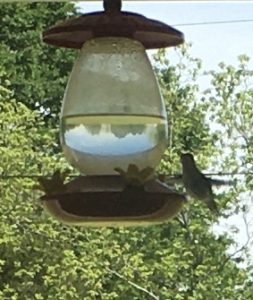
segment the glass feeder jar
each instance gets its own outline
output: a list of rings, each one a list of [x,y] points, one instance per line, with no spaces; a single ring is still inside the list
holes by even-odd
[[[100,37],[85,42],[75,63],[65,92],[61,115],[61,142],[64,153],[69,163],[83,174],[90,175],[98,175],[115,174],[116,167],[126,170],[129,164],[135,164],[141,169],[148,167],[156,167],[159,163],[166,147],[167,141],[167,123],[165,107],[159,89],[158,84],[143,45],[135,40],[122,37]]]

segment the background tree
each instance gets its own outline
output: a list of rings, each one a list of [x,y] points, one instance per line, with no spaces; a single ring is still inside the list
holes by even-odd
[[[0,49],[1,65],[5,67],[8,71],[8,78],[11,83],[11,88],[20,101],[28,106],[32,110],[39,110],[48,119],[52,119],[57,121],[65,87],[76,55],[74,51],[70,50],[47,46],[43,43],[41,38],[42,32],[52,26],[57,22],[65,20],[78,14],[73,3],[37,3],[35,2],[30,4],[24,3],[4,3],[0,4],[0,21],[1,19],[0,34],[1,42]]]
[[[216,235],[211,231],[215,221],[206,207],[197,201],[186,204],[181,214],[173,220],[160,225],[140,228],[90,228],[68,227],[59,223],[44,212],[42,205],[38,200],[40,194],[33,189],[37,178],[5,177],[0,180],[0,277],[0,299],[83,299],[87,300],[102,299],[144,299],[177,299],[198,300],[203,299],[250,300],[253,293],[252,264],[239,267],[236,261],[238,257],[229,255],[227,251],[235,241],[228,233]],[[238,139],[235,130],[222,141],[230,151],[220,156],[223,151],[220,135],[228,132],[228,128],[234,127],[233,121],[237,114],[233,109],[236,102],[241,111],[243,128],[248,141],[252,138],[250,125],[251,115],[249,104],[252,91],[243,81],[252,79],[252,74],[246,70],[240,80],[230,79],[237,77],[242,67],[232,69],[222,64],[220,70],[213,72],[209,90],[202,94],[196,82],[198,75],[202,72],[199,60],[192,59],[184,47],[179,53],[179,64],[173,65],[166,59],[166,53],[161,52],[156,57],[156,69],[167,106],[170,132],[169,144],[160,167],[160,171],[169,174],[180,172],[179,155],[182,149],[193,151],[200,166],[205,169],[217,167],[232,171],[242,168],[247,172],[252,170],[251,147],[249,141],[245,150],[242,142],[235,144]],[[7,43],[0,46],[1,61],[5,61],[0,68],[0,152],[1,161],[0,170],[1,175],[38,174],[52,174],[56,168],[64,169],[67,165],[61,153],[50,150],[55,148],[55,125],[45,119],[44,111],[46,107],[54,119],[52,112],[57,110],[60,102],[48,101],[40,101],[39,92],[57,97],[58,84],[50,84],[52,74],[60,81],[60,65],[50,60],[48,49],[42,50],[38,59],[28,62],[29,68],[34,69],[43,64],[43,68],[51,68],[52,73],[45,72],[43,76],[34,77],[33,98],[27,82],[21,78],[24,89],[20,89],[16,75],[28,73],[25,59],[16,64],[12,51],[25,52],[31,50],[30,43],[18,48],[13,45],[10,52]],[[38,29],[37,24],[47,27],[60,19],[58,13],[64,11],[65,16],[73,13],[73,7],[62,3],[55,4],[35,3],[22,5],[18,11],[16,4],[1,4],[1,14],[5,9],[4,19],[11,18],[14,8],[17,26],[24,28],[31,22]],[[218,194],[219,208],[222,213],[234,214],[241,209],[240,204],[237,209],[236,199],[249,195],[252,185],[251,178],[248,174],[246,184],[239,182],[236,189],[230,188],[225,194],[223,190]],[[233,82],[235,86],[231,95],[227,101],[224,93],[226,82]],[[239,149],[243,148],[243,160],[238,158],[235,146]],[[62,53],[62,65],[69,64],[69,58]],[[2,26],[1,30],[10,31],[10,21]],[[210,128],[213,122],[222,126],[217,129]],[[29,17],[24,13],[30,10],[34,11]],[[244,68],[247,69],[247,60],[243,59]],[[42,22],[39,10],[44,11]],[[217,153],[221,162],[217,166]],[[36,96],[36,84],[39,88]],[[31,30],[30,35],[36,34]]]

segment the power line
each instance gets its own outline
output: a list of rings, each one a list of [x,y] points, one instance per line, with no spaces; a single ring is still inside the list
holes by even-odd
[[[54,176],[51,174],[44,174],[46,175],[40,174],[36,174],[28,175],[24,174],[12,175],[7,175],[9,174],[6,175],[2,174],[4,175],[0,175],[0,180],[3,179],[3,180],[14,179],[20,179],[18,178],[25,179],[33,179],[46,178],[50,178]],[[68,177],[75,178],[79,177],[81,175],[68,175]]]
[[[239,20],[234,20],[216,21],[208,21],[189,23],[183,23],[173,24],[172,26],[178,27],[185,26],[194,26],[211,25],[218,25],[227,24],[240,23],[244,23],[253,22],[253,19],[237,19]],[[0,34],[0,37],[5,37],[9,36],[10,37],[14,35],[6,34]]]
[[[192,26],[209,25],[225,24],[242,23],[253,22],[253,19],[243,19],[239,20],[233,20],[217,21],[198,22],[192,23],[185,23],[173,24],[172,26],[180,27],[181,26]]]
[[[52,174],[31,174],[33,175],[21,174],[14,175],[8,174],[1,174],[0,177],[0,179],[4,180],[13,179],[23,178],[24,179],[30,179],[47,178],[51,178],[52,176]],[[235,173],[231,172],[225,172],[223,173],[219,172],[217,173],[206,173],[203,175],[208,176],[238,176],[249,175],[253,175],[253,172],[239,172]],[[178,179],[183,175],[179,174],[158,174],[159,177],[159,175],[171,178],[172,179]],[[75,178],[76,178],[82,175],[68,175],[68,177]]]

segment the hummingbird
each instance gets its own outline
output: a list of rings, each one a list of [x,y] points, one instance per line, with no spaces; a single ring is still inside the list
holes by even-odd
[[[211,180],[201,173],[201,171],[197,167],[193,155],[189,153],[181,154],[181,160],[183,172],[182,179],[185,188],[187,193],[192,197],[200,200],[206,204],[210,211],[217,215],[218,211],[217,206],[214,200],[214,193],[213,195]]]

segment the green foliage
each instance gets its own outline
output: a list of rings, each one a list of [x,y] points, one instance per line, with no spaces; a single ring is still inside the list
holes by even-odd
[[[196,81],[201,72],[201,61],[198,59],[194,59],[189,56],[186,46],[182,46],[181,51],[178,51],[179,61],[176,65],[172,65],[168,59],[165,50],[160,50],[154,58],[156,63],[155,68],[164,98],[168,115],[169,131],[169,141],[168,150],[165,152],[164,159],[161,164],[162,169],[169,173],[174,172],[175,161],[179,169],[179,156],[182,151],[193,152],[196,156],[204,154],[206,156],[212,155],[215,151],[214,142],[217,137],[215,133],[211,133],[206,117],[206,112],[209,106],[208,102],[203,101],[199,101],[199,88]]]
[[[28,106],[32,110],[36,109],[40,110],[47,119],[57,119],[60,110],[62,98],[75,56],[75,51],[51,47],[43,43],[41,38],[42,32],[52,26],[58,21],[62,21],[77,14],[73,3],[37,3],[0,3],[0,21],[1,19],[0,34],[1,41],[0,48],[0,54],[1,64],[8,71],[7,78],[11,83],[11,89],[21,102]]]
[[[37,182],[34,178],[9,178],[0,180],[0,299],[62,299],[145,300],[149,299],[172,300],[176,299],[191,300],[235,300],[250,300],[252,296],[252,265],[240,268],[235,261],[243,253],[238,251],[237,256],[228,256],[227,251],[234,241],[228,233],[216,236],[212,231],[212,218],[207,209],[197,202],[188,203],[181,214],[171,222],[143,228],[103,228],[95,229],[64,226],[45,213],[38,199],[41,193],[32,189]],[[52,119],[59,108],[59,98],[64,86],[72,58],[65,52],[51,48],[40,48],[36,42],[39,31],[73,12],[73,4],[45,3],[2,5],[0,13],[4,25],[0,32],[9,36],[0,47],[1,58],[5,58],[0,69],[0,171],[1,175],[36,174],[53,174],[56,169],[65,170],[67,166],[62,154],[56,152],[55,136],[57,132],[55,126],[51,126],[35,108],[48,109]],[[196,80],[201,70],[200,61],[190,58],[186,48],[181,48],[179,65],[171,66],[164,53],[159,53],[156,59],[156,69],[167,106],[170,132],[169,145],[159,169],[163,172],[179,173],[179,153],[184,149],[193,151],[201,166],[206,167],[224,166],[229,170],[239,170],[252,171],[252,137],[251,133],[252,111],[249,106],[253,91],[244,83],[253,76],[247,69],[247,59],[242,57],[238,68],[221,65],[220,70],[213,72],[209,90],[204,95],[200,94]],[[235,215],[234,203],[240,192],[252,189],[252,178],[248,175],[246,185],[238,184],[237,188],[228,191],[227,196],[220,192],[219,199],[223,212],[228,206]],[[239,130],[244,132],[243,143],[236,143]],[[216,130],[210,130],[210,124],[210,120],[221,126]],[[219,163],[216,154],[221,153],[225,146],[231,151],[219,156]],[[240,160],[235,152],[242,147],[243,151]],[[216,141],[221,134],[225,134],[223,140]],[[235,122],[239,110],[240,122]],[[37,38],[28,40],[29,35]]]
[[[210,103],[208,112],[210,119],[216,126],[218,133],[222,138],[216,142],[216,146],[223,150],[220,160],[216,162],[216,166],[225,169],[229,172],[234,173],[244,173],[245,175],[239,178],[240,182],[233,191],[233,197],[234,201],[226,201],[226,197],[221,198],[221,202],[226,203],[234,210],[238,211],[246,206],[251,204],[253,184],[253,134],[252,127],[253,111],[252,107],[253,87],[253,71],[249,69],[250,58],[245,55],[238,56],[238,66],[233,66],[220,63],[217,71],[212,71],[207,74],[211,77],[212,84],[209,89],[205,91],[202,100]],[[238,196],[245,194],[242,200],[238,202]]]

